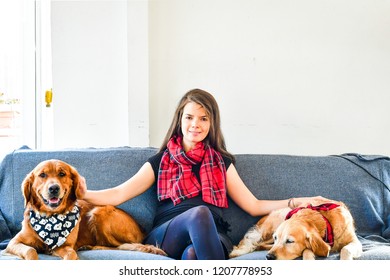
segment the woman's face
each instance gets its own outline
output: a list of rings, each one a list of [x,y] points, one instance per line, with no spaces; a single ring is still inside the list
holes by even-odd
[[[194,102],[190,102],[184,107],[181,122],[181,128],[183,136],[183,147],[186,152],[190,150],[198,143],[204,140],[207,136],[209,132],[210,128],[210,119],[205,110],[202,106]]]

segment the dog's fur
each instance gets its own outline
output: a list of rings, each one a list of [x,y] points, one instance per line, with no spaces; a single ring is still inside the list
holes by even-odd
[[[23,259],[38,259],[38,253],[45,253],[54,255],[64,259],[78,259],[77,250],[82,249],[114,249],[147,252],[162,255],[166,255],[164,251],[154,246],[141,244],[144,238],[144,232],[135,220],[123,210],[112,206],[96,206],[79,199],[81,186],[85,181],[73,166],[59,160],[48,160],[40,163],[26,176],[21,187],[25,202],[24,218],[22,222],[22,228],[9,243],[5,251],[10,254],[16,255]],[[64,244],[51,250],[46,245],[32,227],[29,221],[30,209],[41,215],[51,216],[56,213],[63,214],[71,210],[77,204],[80,210],[80,220],[68,236]]]
[[[318,211],[310,209],[303,209],[294,214],[290,219],[285,220],[286,216],[291,210],[289,207],[274,211],[260,219],[256,225],[251,228],[237,246],[235,246],[229,256],[232,258],[258,250],[269,250],[266,258],[272,260],[285,260],[294,259],[302,256],[304,260],[314,260],[315,256],[326,257],[332,252],[340,252],[340,259],[345,260],[349,260],[360,257],[362,253],[362,246],[356,235],[353,217],[345,204],[339,201],[314,201],[311,205],[318,205],[329,202],[337,204],[341,206],[328,211]],[[333,228],[334,245],[332,247],[322,239],[326,231],[326,223],[322,215],[327,219]]]

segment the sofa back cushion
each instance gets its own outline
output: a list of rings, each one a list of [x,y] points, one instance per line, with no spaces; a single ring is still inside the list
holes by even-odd
[[[125,181],[135,174],[139,169],[147,160],[151,156],[155,154],[157,150],[152,148],[134,148],[123,147],[119,148],[99,149],[74,149],[55,151],[34,151],[27,148],[20,149],[6,156],[0,168],[0,209],[8,225],[9,229],[14,236],[20,229],[23,216],[24,206],[24,200],[21,190],[21,185],[24,178],[39,162],[49,159],[57,159],[62,160],[74,166],[81,175],[85,177],[89,189],[100,189],[113,187]],[[129,213],[137,220],[146,231],[150,230],[154,217],[157,204],[156,197],[156,191],[152,188],[143,194],[118,206]]]
[[[374,235],[381,235],[390,240],[390,212],[390,198],[389,185],[390,159],[383,157],[374,157],[370,160],[364,161],[356,155],[334,156],[300,156],[278,155],[243,155],[236,155],[236,168],[244,182],[258,199],[284,199],[295,197],[320,195],[328,198],[345,202],[351,211],[354,218],[358,234],[363,236]],[[242,238],[245,233],[258,219],[250,216],[240,209],[230,200],[230,207],[225,212],[225,219],[232,225],[230,235],[235,244]]]

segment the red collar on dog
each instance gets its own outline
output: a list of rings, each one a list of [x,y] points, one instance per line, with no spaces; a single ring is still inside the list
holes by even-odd
[[[302,207],[296,208],[290,211],[286,216],[286,220],[291,218],[294,214],[303,209],[309,209],[317,211],[327,211],[331,210],[340,206],[340,205],[332,203],[327,203],[316,206],[309,205],[306,207]],[[324,238],[323,236],[324,241],[328,243],[331,246],[333,246],[334,242],[333,230],[331,225],[327,218],[326,217],[322,215],[323,218],[326,223],[326,230]]]

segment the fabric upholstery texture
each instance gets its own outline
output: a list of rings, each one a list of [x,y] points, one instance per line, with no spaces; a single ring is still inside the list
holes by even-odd
[[[390,158],[382,156],[351,154],[328,156],[305,156],[250,154],[237,154],[235,165],[240,176],[257,198],[264,199],[286,199],[292,197],[321,195],[335,200],[342,200],[349,208],[355,220],[358,235],[363,245],[364,254],[360,259],[390,259]],[[147,160],[158,151],[154,148],[135,148],[129,147],[72,149],[52,151],[37,151],[23,147],[4,157],[0,167],[0,244],[5,244],[8,239],[20,230],[24,203],[20,186],[25,176],[41,161],[54,158],[66,161],[75,167],[86,179],[89,189],[100,189],[116,186],[134,175]],[[150,231],[156,210],[157,200],[156,190],[152,188],[141,195],[118,206],[131,214],[139,222],[146,232]],[[250,216],[239,208],[229,199],[229,208],[224,210],[224,219],[231,225],[229,235],[234,245],[238,243],[245,233],[260,218]],[[165,257],[144,253],[112,250],[114,251],[79,251],[80,259],[170,259]],[[236,259],[265,259],[266,251],[261,251],[242,256]],[[41,259],[55,259],[55,257],[40,254]],[[0,259],[13,259],[13,256],[0,255]],[[333,254],[327,259],[337,259],[339,254]]]

